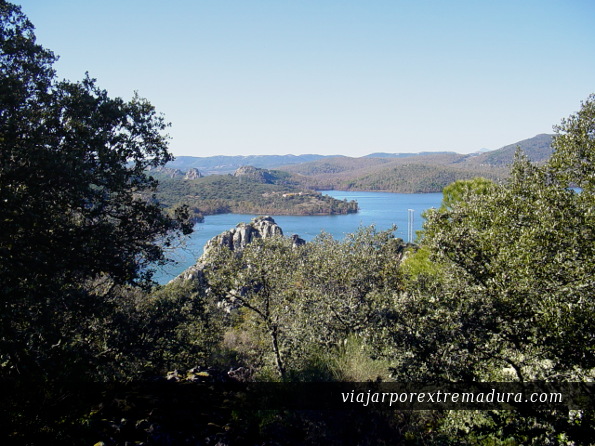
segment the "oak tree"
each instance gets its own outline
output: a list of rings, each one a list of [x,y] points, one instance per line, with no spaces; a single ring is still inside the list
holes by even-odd
[[[57,79],[53,66],[56,56],[36,42],[33,26],[17,6],[1,0],[0,8],[0,366],[3,374],[51,375],[50,369],[65,371],[70,361],[86,363],[100,353],[91,348],[89,320],[100,316],[112,303],[114,286],[147,282],[149,265],[165,261],[165,250],[177,234],[191,230],[182,211],[176,219],[166,216],[151,195],[157,182],[145,173],[146,167],[162,165],[173,158],[168,151],[167,124],[148,101],[136,95],[129,101],[111,97],[88,76],[78,83]]]

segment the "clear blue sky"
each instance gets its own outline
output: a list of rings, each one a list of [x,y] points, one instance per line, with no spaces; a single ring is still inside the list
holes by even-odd
[[[150,100],[172,125],[170,149],[175,155],[208,156],[212,155],[313,153],[358,156],[373,152],[415,152],[429,150],[450,150],[465,153],[485,148],[493,149],[542,133],[552,133],[552,125],[579,109],[581,101],[595,91],[595,2],[591,0],[466,0],[358,0],[23,0],[17,2],[36,27],[38,41],[61,57],[56,66],[59,76],[79,81],[87,70],[110,95],[130,98],[135,90]]]

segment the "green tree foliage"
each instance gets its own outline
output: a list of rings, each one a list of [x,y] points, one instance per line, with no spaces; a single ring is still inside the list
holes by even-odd
[[[384,296],[399,290],[402,284],[399,266],[404,253],[405,245],[401,239],[395,238],[392,230],[377,231],[372,227],[359,229],[356,233],[346,235],[345,240],[336,240],[326,234],[321,234],[309,247],[308,261],[304,269],[304,282],[310,284],[315,300],[324,303],[318,314],[326,319],[320,320],[321,327],[326,327],[329,331],[328,335],[318,337],[322,340],[326,339],[332,343],[341,342],[350,334],[364,334],[369,327],[379,320],[379,309],[388,304]]]
[[[52,66],[56,56],[36,43],[33,27],[17,6],[1,1],[0,7],[0,344],[2,373],[42,377],[58,371],[66,373],[71,362],[87,363],[100,353],[91,346],[92,328],[85,321],[100,319],[113,303],[112,294],[115,285],[140,283],[147,278],[146,267],[152,263],[165,261],[164,249],[177,233],[190,231],[181,214],[177,220],[165,216],[156,201],[141,197],[140,193],[155,188],[156,182],[144,173],[147,167],[163,165],[172,158],[167,149],[166,124],[147,101],[136,96],[130,101],[110,97],[88,77],[81,82],[57,81]]]
[[[556,133],[552,145],[555,151],[549,163],[549,169],[555,176],[556,180],[562,185],[568,186],[574,184],[586,191],[590,197],[594,193],[595,184],[595,94],[591,94],[581,105],[581,109],[577,113],[562,121],[560,125],[555,127]]]
[[[147,295],[138,289],[133,296],[126,299],[127,305],[119,305],[117,316],[112,318],[114,326],[109,331],[111,338],[108,343],[119,355],[118,359],[126,365],[124,371],[128,377],[154,377],[175,369],[186,370],[196,366],[214,363],[222,333],[220,310],[207,298],[203,289],[188,281],[178,281],[166,287],[159,287]],[[132,296],[130,292],[124,296]]]
[[[487,195],[494,188],[494,182],[481,177],[477,177],[470,180],[458,180],[445,187],[442,192],[443,196],[442,207],[450,209],[458,202],[465,200],[468,195]]]
[[[328,379],[350,374],[338,364],[354,364],[350,359],[358,358],[360,365],[378,354],[378,348],[373,347],[386,313],[390,311],[390,301],[382,297],[400,289],[401,283],[398,269],[404,250],[403,241],[394,238],[392,231],[377,232],[371,228],[363,229],[341,241],[324,234],[303,246],[293,246],[291,239],[282,237],[262,239],[248,245],[239,253],[223,247],[209,253],[208,266],[205,270],[210,291],[216,300],[223,301],[238,313],[234,323],[242,332],[255,334],[252,346],[260,344],[260,360],[252,358],[252,364],[266,363],[268,355],[278,375],[283,378],[305,376],[313,372]],[[348,339],[363,347],[359,354],[351,354],[356,350],[344,348]],[[338,362],[327,354],[320,353],[333,351],[343,358]]]
[[[540,166],[533,165],[518,152],[508,184],[491,186],[482,194],[462,192],[463,199],[450,200],[449,205],[428,213],[428,220],[424,227],[423,249],[428,251],[433,264],[440,266],[443,273],[408,282],[408,292],[400,296],[397,304],[400,309],[392,334],[401,360],[394,370],[397,378],[411,380],[435,380],[589,381],[593,379],[595,331],[595,238],[594,200],[591,187],[594,173],[588,161],[593,148],[592,96],[578,113],[562,123],[554,140],[555,152],[550,162]],[[480,415],[470,425],[493,434],[507,424],[509,435],[519,439],[557,434],[560,440],[582,442],[592,429],[592,416],[586,413],[577,418],[576,413],[547,413],[495,415]],[[573,184],[584,186],[582,193],[569,188]]]
[[[268,215],[328,215],[356,213],[358,209],[356,201],[339,200],[313,191],[307,191],[288,183],[285,178],[288,174],[278,171],[265,171],[266,175],[272,177],[276,181],[264,182],[259,179],[248,176],[212,175],[194,180],[168,179],[161,180],[157,194],[160,202],[167,206],[174,207],[181,205],[186,205],[191,209],[206,215],[222,213],[238,213]]]
[[[284,330],[292,316],[288,309],[295,297],[295,288],[291,287],[291,277],[294,271],[297,252],[293,250],[290,239],[281,237],[275,237],[265,242],[261,239],[249,244],[240,254],[222,246],[212,252],[211,271],[207,276],[211,292],[220,300],[247,313],[239,316],[253,320],[255,325],[261,327],[265,337],[267,337],[273,354],[276,369],[281,377],[285,377],[286,369],[282,343],[286,334]]]
[[[457,349],[456,361],[449,357],[449,367],[459,366],[458,378],[485,379],[486,365],[490,363],[489,371],[512,367],[515,379],[583,378],[595,364],[591,346],[593,342],[593,295],[594,254],[592,204],[588,193],[579,193],[567,188],[567,183],[550,180],[557,170],[555,161],[540,169],[519,156],[513,168],[511,181],[505,186],[493,188],[488,194],[471,196],[468,200],[456,202],[453,207],[430,213],[424,240],[436,259],[449,269],[443,280],[438,284],[440,296],[435,302],[438,307],[453,306],[458,311],[444,313],[450,320],[439,328]],[[582,183],[590,181],[582,173],[574,171]],[[420,305],[425,308],[429,302]]]

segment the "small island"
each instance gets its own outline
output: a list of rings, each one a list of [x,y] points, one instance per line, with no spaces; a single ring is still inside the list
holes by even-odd
[[[359,210],[356,201],[339,200],[316,191],[306,189],[295,182],[289,173],[276,170],[263,169],[250,166],[239,167],[233,174],[202,176],[196,169],[186,172],[177,169],[165,168],[149,171],[151,175],[160,181],[155,195],[163,206],[171,210],[183,205],[187,205],[195,221],[202,221],[205,215],[228,213],[288,215],[333,215],[355,213]]]

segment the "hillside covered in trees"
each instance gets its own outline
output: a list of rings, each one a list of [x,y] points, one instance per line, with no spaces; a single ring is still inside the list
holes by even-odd
[[[394,444],[589,445],[595,437],[595,406],[592,392],[595,375],[595,94],[556,128],[552,156],[543,163],[532,163],[519,151],[508,176],[501,183],[482,178],[455,182],[444,190],[444,205],[427,213],[423,231],[416,245],[406,244],[391,232],[365,228],[338,241],[325,233],[307,243],[282,235],[266,217],[243,224],[217,238],[193,268],[164,287],[152,284],[150,267],[167,262],[167,249],[193,230],[186,206],[165,214],[154,193],[159,182],[148,173],[170,162],[164,121],[147,100],[112,98],[89,77],[77,83],[57,79],[53,67],[56,57],[36,42],[32,25],[16,6],[0,0],[0,381],[0,438],[3,444],[210,444],[349,445]],[[501,382],[526,386],[532,383],[570,384],[580,404],[531,404],[513,400],[511,406],[466,410],[443,406],[413,410],[408,406],[387,410],[369,407],[328,410],[308,406],[312,392],[288,392],[305,383],[318,383],[319,398],[334,384],[401,384],[414,391],[428,384],[443,386]],[[302,398],[294,409],[274,399],[276,393]],[[268,172],[250,171],[247,176],[267,177]]]
[[[551,145],[552,139],[551,135],[537,135],[537,136],[493,151],[465,155],[452,152],[441,152],[403,155],[379,154],[360,158],[340,157],[326,158],[306,163],[280,167],[279,169],[294,174],[294,181],[306,187],[322,190],[326,189],[380,191],[407,193],[439,192],[453,181],[470,179],[480,176],[499,182],[508,177],[516,149],[521,148],[531,162],[544,163],[552,153]]]
[[[196,169],[207,174],[227,174],[232,166],[241,166],[243,162],[252,162],[255,167],[261,168],[265,167],[278,169],[274,175],[279,175],[281,171],[292,174],[284,178],[285,183],[313,190],[357,190],[408,193],[440,192],[444,187],[454,181],[468,179],[480,176],[500,181],[507,177],[517,148],[521,149],[532,163],[543,163],[548,160],[552,153],[552,135],[543,134],[491,151],[481,153],[463,154],[452,152],[432,152],[392,154],[388,153],[377,153],[357,158],[342,156],[321,156],[313,155],[291,156],[225,157],[185,157],[169,162],[163,171],[166,177],[183,177],[187,169]]]
[[[187,171],[172,167],[151,170],[151,174],[160,180],[158,195],[161,202],[168,206],[188,204],[196,216],[227,212],[284,215],[340,214],[353,211],[353,207],[313,192],[319,190],[333,190],[380,191],[406,193],[418,193],[439,192],[447,185],[458,180],[469,180],[479,176],[500,182],[508,177],[515,151],[520,147],[531,162],[544,163],[551,154],[551,135],[539,135],[494,151],[477,154],[464,155],[451,152],[431,152],[420,154],[377,154],[359,158],[343,156],[324,157],[308,162],[297,162],[272,170],[250,167],[257,175],[242,174],[242,180],[235,174],[201,176],[202,172],[192,167],[198,178],[188,178]],[[207,163],[205,157],[192,161],[192,157],[184,157],[184,162],[180,164],[169,162],[167,166],[194,166]],[[265,164],[282,162],[284,158],[263,156],[255,160]],[[235,171],[240,173],[246,166]]]
[[[160,180],[156,196],[160,203],[170,209],[187,206],[195,220],[200,220],[205,215],[224,213],[291,215],[331,215],[357,212],[358,208],[356,201],[338,200],[327,195],[296,185],[289,173],[245,166],[236,170],[233,175],[213,175],[192,179],[180,175],[170,178],[169,171],[154,174]]]
[[[497,149],[481,153],[463,154],[452,152],[392,153],[375,153],[362,157],[306,155],[296,156],[281,156],[265,155],[249,157],[192,157],[186,156],[167,163],[166,167],[151,172],[159,178],[183,178],[187,171],[193,169],[207,175],[231,174],[233,167],[241,168],[243,162],[251,162],[257,168],[275,168],[274,175],[280,179],[281,172],[285,172],[282,183],[289,186],[312,190],[347,190],[410,193],[439,192],[452,181],[472,179],[479,176],[496,181],[507,179],[517,148],[520,148],[530,161],[538,164],[546,162],[552,154],[552,135],[542,134]]]

